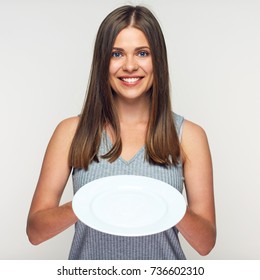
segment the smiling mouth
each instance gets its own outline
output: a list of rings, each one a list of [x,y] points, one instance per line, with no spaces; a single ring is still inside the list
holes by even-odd
[[[131,78],[122,77],[120,78],[119,79],[126,83],[131,84],[133,84],[137,82],[143,78],[144,77],[133,77],[135,78],[131,77]]]

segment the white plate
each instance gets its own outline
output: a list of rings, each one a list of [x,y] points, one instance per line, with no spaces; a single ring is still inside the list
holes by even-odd
[[[111,234],[125,236],[141,236],[153,234],[169,229],[179,222],[185,213],[186,209],[186,204],[184,198],[178,190],[166,183],[149,177],[129,175],[121,175],[117,176],[110,176],[95,180],[85,185],[78,190],[73,198],[72,207],[77,217],[85,224],[97,230]]]

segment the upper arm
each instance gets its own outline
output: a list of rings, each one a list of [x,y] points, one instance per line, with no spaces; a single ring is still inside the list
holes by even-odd
[[[65,120],[60,123],[56,128],[50,140],[45,153],[40,174],[34,195],[31,206],[29,215],[30,215],[38,211],[58,206],[60,199],[66,184],[71,171],[68,160],[70,146],[76,130],[78,122],[78,117],[74,117]]]
[[[206,134],[202,128],[195,124],[185,120],[183,128],[182,143],[182,147],[185,156],[183,165],[184,171],[185,185],[188,203],[188,206],[197,214],[208,220],[215,225],[214,193],[213,195],[213,176],[212,163],[210,151]]]

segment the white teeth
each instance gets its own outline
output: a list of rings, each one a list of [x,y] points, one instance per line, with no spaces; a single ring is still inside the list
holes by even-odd
[[[140,78],[122,78],[123,81],[129,83],[133,83],[137,82]]]

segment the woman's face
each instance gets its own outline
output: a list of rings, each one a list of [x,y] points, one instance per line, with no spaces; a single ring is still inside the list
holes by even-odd
[[[128,101],[143,98],[151,87],[153,83],[153,69],[151,51],[147,40],[143,32],[133,27],[127,27],[120,32],[117,37],[112,51],[109,69],[109,77],[110,85],[117,94],[117,98],[121,98]]]

